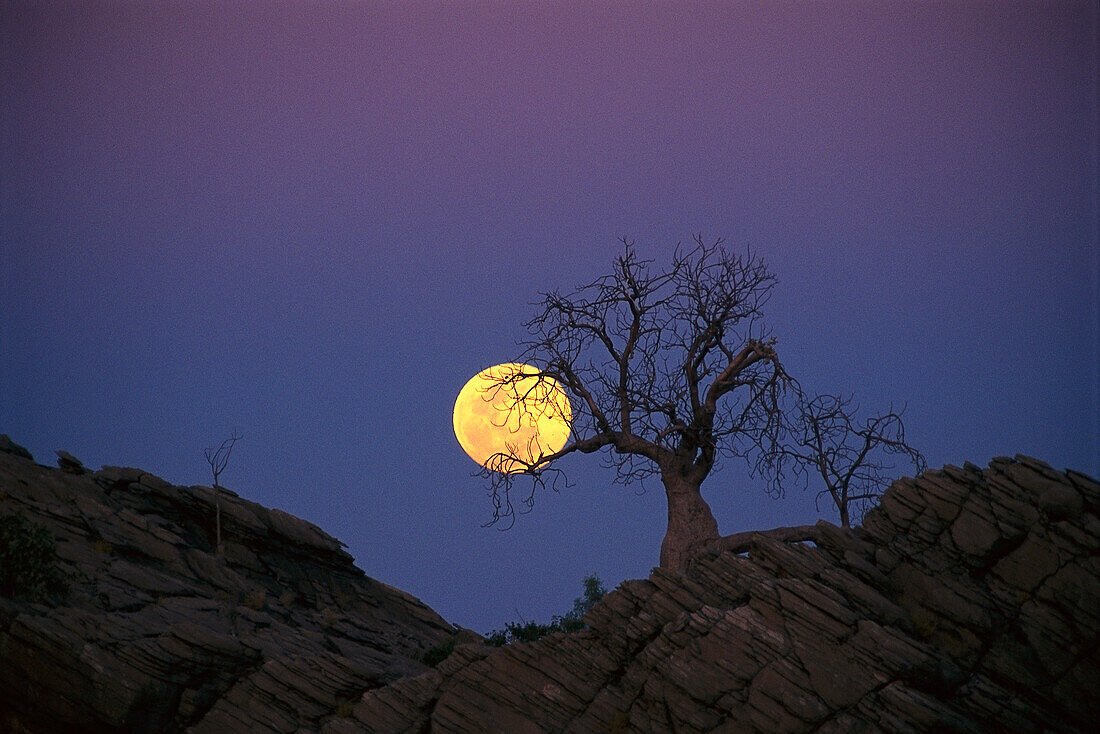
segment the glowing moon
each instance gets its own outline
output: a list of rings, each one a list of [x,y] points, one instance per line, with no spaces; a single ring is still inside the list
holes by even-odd
[[[478,464],[505,473],[517,473],[525,468],[520,462],[534,463],[539,457],[558,451],[566,444],[570,431],[571,409],[567,396],[556,381],[547,377],[523,377],[508,384],[501,383],[517,373],[538,373],[536,368],[517,363],[506,363],[485,369],[469,380],[461,390],[455,403],[453,421],[455,434],[463,449]]]

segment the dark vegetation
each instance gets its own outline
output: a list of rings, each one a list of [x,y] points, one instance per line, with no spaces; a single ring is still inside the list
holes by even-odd
[[[215,547],[218,554],[222,554],[220,511],[220,498],[221,488],[219,484],[219,477],[226,467],[235,443],[243,438],[234,431],[231,436],[223,441],[218,448],[211,447],[205,448],[204,455],[211,469],[213,480],[213,489],[215,501],[215,516],[216,532]]]
[[[541,451],[529,462],[507,453],[490,458],[484,470],[494,511],[490,523],[507,522],[533,507],[537,490],[554,488],[564,475],[556,460],[571,454],[601,453],[622,484],[658,477],[668,500],[668,525],[660,556],[662,568],[682,572],[693,553],[719,539],[717,522],[699,488],[723,459],[746,461],[754,474],[766,477],[771,495],[780,497],[785,473],[801,480],[820,475],[844,525],[849,523],[851,505],[883,492],[886,484],[884,455],[900,455],[918,462],[919,454],[905,443],[900,414],[892,411],[858,424],[850,401],[811,396],[785,368],[763,314],[777,279],[754,252],[734,253],[697,237],[691,247],[678,247],[667,267],[639,258],[627,240],[610,273],[569,292],[544,292],[537,314],[526,326],[528,337],[516,362],[532,366],[503,377],[499,389],[543,380],[559,384],[573,404],[572,440],[558,451]],[[531,491],[516,504],[512,491],[518,477],[531,478]],[[514,409],[526,409],[519,394]],[[495,470],[507,466],[512,474]]]
[[[433,668],[452,654],[456,643],[456,637],[452,636],[428,649],[421,657],[421,662]]]
[[[597,575],[588,575],[583,580],[583,594],[574,600],[573,608],[563,615],[553,617],[549,623],[541,623],[525,620],[521,617],[519,622],[507,623],[503,630],[494,630],[487,635],[487,641],[490,645],[501,646],[515,642],[527,642],[534,641],[554,632],[575,632],[585,628],[582,618],[606,593],[606,589]]]
[[[583,594],[574,600],[572,609],[560,616],[554,616],[548,624],[525,620],[521,617],[519,622],[507,623],[503,630],[495,630],[486,635],[486,642],[490,645],[498,647],[513,643],[536,641],[554,632],[575,632],[586,628],[581,618],[606,594],[606,589],[597,575],[588,575],[583,580]],[[421,661],[427,665],[434,667],[447,658],[453,652],[457,638],[453,636],[432,647],[422,655]]]
[[[860,421],[856,419],[858,408],[852,399],[831,395],[820,395],[803,401],[799,408],[799,419],[789,439],[781,444],[772,457],[773,482],[779,484],[789,472],[795,486],[809,487],[811,477],[823,485],[816,497],[817,502],[827,496],[838,510],[841,526],[848,528],[853,520],[858,521],[893,478],[889,472],[895,467],[891,457],[900,457],[914,466],[918,474],[926,467],[923,455],[906,443],[901,411],[890,408],[884,413]]]
[[[0,516],[0,596],[36,601],[45,601],[50,594],[63,593],[65,589],[65,580],[58,566],[54,538],[46,528],[31,521],[21,512]]]

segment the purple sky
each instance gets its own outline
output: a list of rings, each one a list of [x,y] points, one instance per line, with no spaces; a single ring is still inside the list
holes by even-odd
[[[605,271],[623,234],[658,260],[696,232],[758,251],[778,276],[769,319],[788,369],[813,391],[853,392],[868,410],[906,402],[908,436],[934,466],[1018,453],[1100,475],[1097,236],[1097,10],[1094,2],[893,3],[377,3],[61,4],[5,2],[0,8],[0,429],[51,465],[54,449],[66,449],[94,468],[106,463],[139,466],[178,484],[210,483],[202,449],[237,430],[244,434],[221,481],[247,498],[308,518],[345,542],[366,573],[420,597],[451,621],[480,631],[568,610],[584,575],[595,571],[610,587],[656,566],[666,510],[659,484],[641,496],[611,483],[595,456],[566,459],[575,487],[547,496],[508,533],[480,527],[492,510],[450,428],[456,392],[478,369],[512,359],[539,291],[580,285]],[[837,518],[802,492],[774,502],[737,466],[729,465],[703,485],[724,533]]]

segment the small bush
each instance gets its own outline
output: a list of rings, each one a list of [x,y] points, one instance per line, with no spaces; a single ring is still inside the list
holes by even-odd
[[[939,628],[937,617],[934,613],[922,608],[915,611],[912,615],[914,634],[918,639],[926,640],[932,636]]]
[[[265,591],[257,589],[253,589],[246,592],[243,597],[242,603],[249,608],[256,611],[262,610],[266,604],[266,595]]]
[[[487,635],[486,640],[489,645],[500,646],[514,642],[526,642],[535,641],[553,632],[575,632],[585,628],[582,618],[607,592],[601,581],[596,575],[588,575],[583,580],[584,594],[575,599],[573,609],[561,616],[555,616],[549,624],[542,624],[532,621],[522,620],[518,623],[506,623],[504,630],[495,630]]]
[[[456,642],[456,638],[452,636],[428,649],[420,658],[421,662],[431,667],[435,667],[449,656],[454,650]]]
[[[54,538],[47,528],[28,520],[21,511],[14,514],[0,516],[0,595],[10,598],[20,597],[33,601],[42,600],[48,593],[64,591],[64,579],[58,567]]]
[[[342,612],[334,608],[326,606],[321,611],[322,627],[327,630],[331,630],[339,623],[344,620],[345,616]]]

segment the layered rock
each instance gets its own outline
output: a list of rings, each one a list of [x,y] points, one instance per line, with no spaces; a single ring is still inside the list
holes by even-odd
[[[655,570],[647,580],[625,582],[587,615],[588,630],[494,651],[479,644],[462,645],[435,670],[366,692],[348,716],[330,719],[321,730],[329,734],[418,731],[539,733],[544,732],[1090,732],[1100,694],[1100,522],[1100,485],[1082,474],[1057,472],[1032,458],[996,459],[984,471],[970,464],[895,482],[861,528],[849,531],[819,522],[815,543],[787,544],[759,534],[744,552],[707,553],[695,558],[684,577]]]
[[[0,453],[0,516],[18,511],[53,534],[67,590],[40,601],[0,598],[0,732],[286,732],[315,730],[370,689],[429,669],[417,661],[423,652],[456,631],[429,608],[407,594],[364,576],[340,543],[310,523],[222,491],[221,501],[223,554],[214,552],[214,496],[211,487],[178,487],[139,469],[112,467],[86,474],[76,458],[58,453],[62,471],[34,464],[27,452],[9,441]]]
[[[645,580],[624,582],[585,617],[589,629],[496,649],[467,632],[457,632],[417,600],[362,575],[337,541],[307,522],[226,493],[221,499],[224,550],[214,554],[213,489],[174,486],[140,470],[110,467],[91,473],[71,473],[75,457],[61,456],[66,472],[39,466],[11,441],[0,443],[0,516],[18,509],[53,533],[69,589],[42,602],[0,598],[0,732],[511,732],[1086,732],[1100,694],[1100,484],[1076,472],[1058,472],[1032,458],[996,459],[985,470],[969,464],[895,482],[857,530],[818,523],[809,542],[782,542],[780,534],[758,534],[726,551],[699,553],[683,576],[656,570]],[[445,640],[459,640],[453,654],[432,670],[417,662],[423,652]]]

